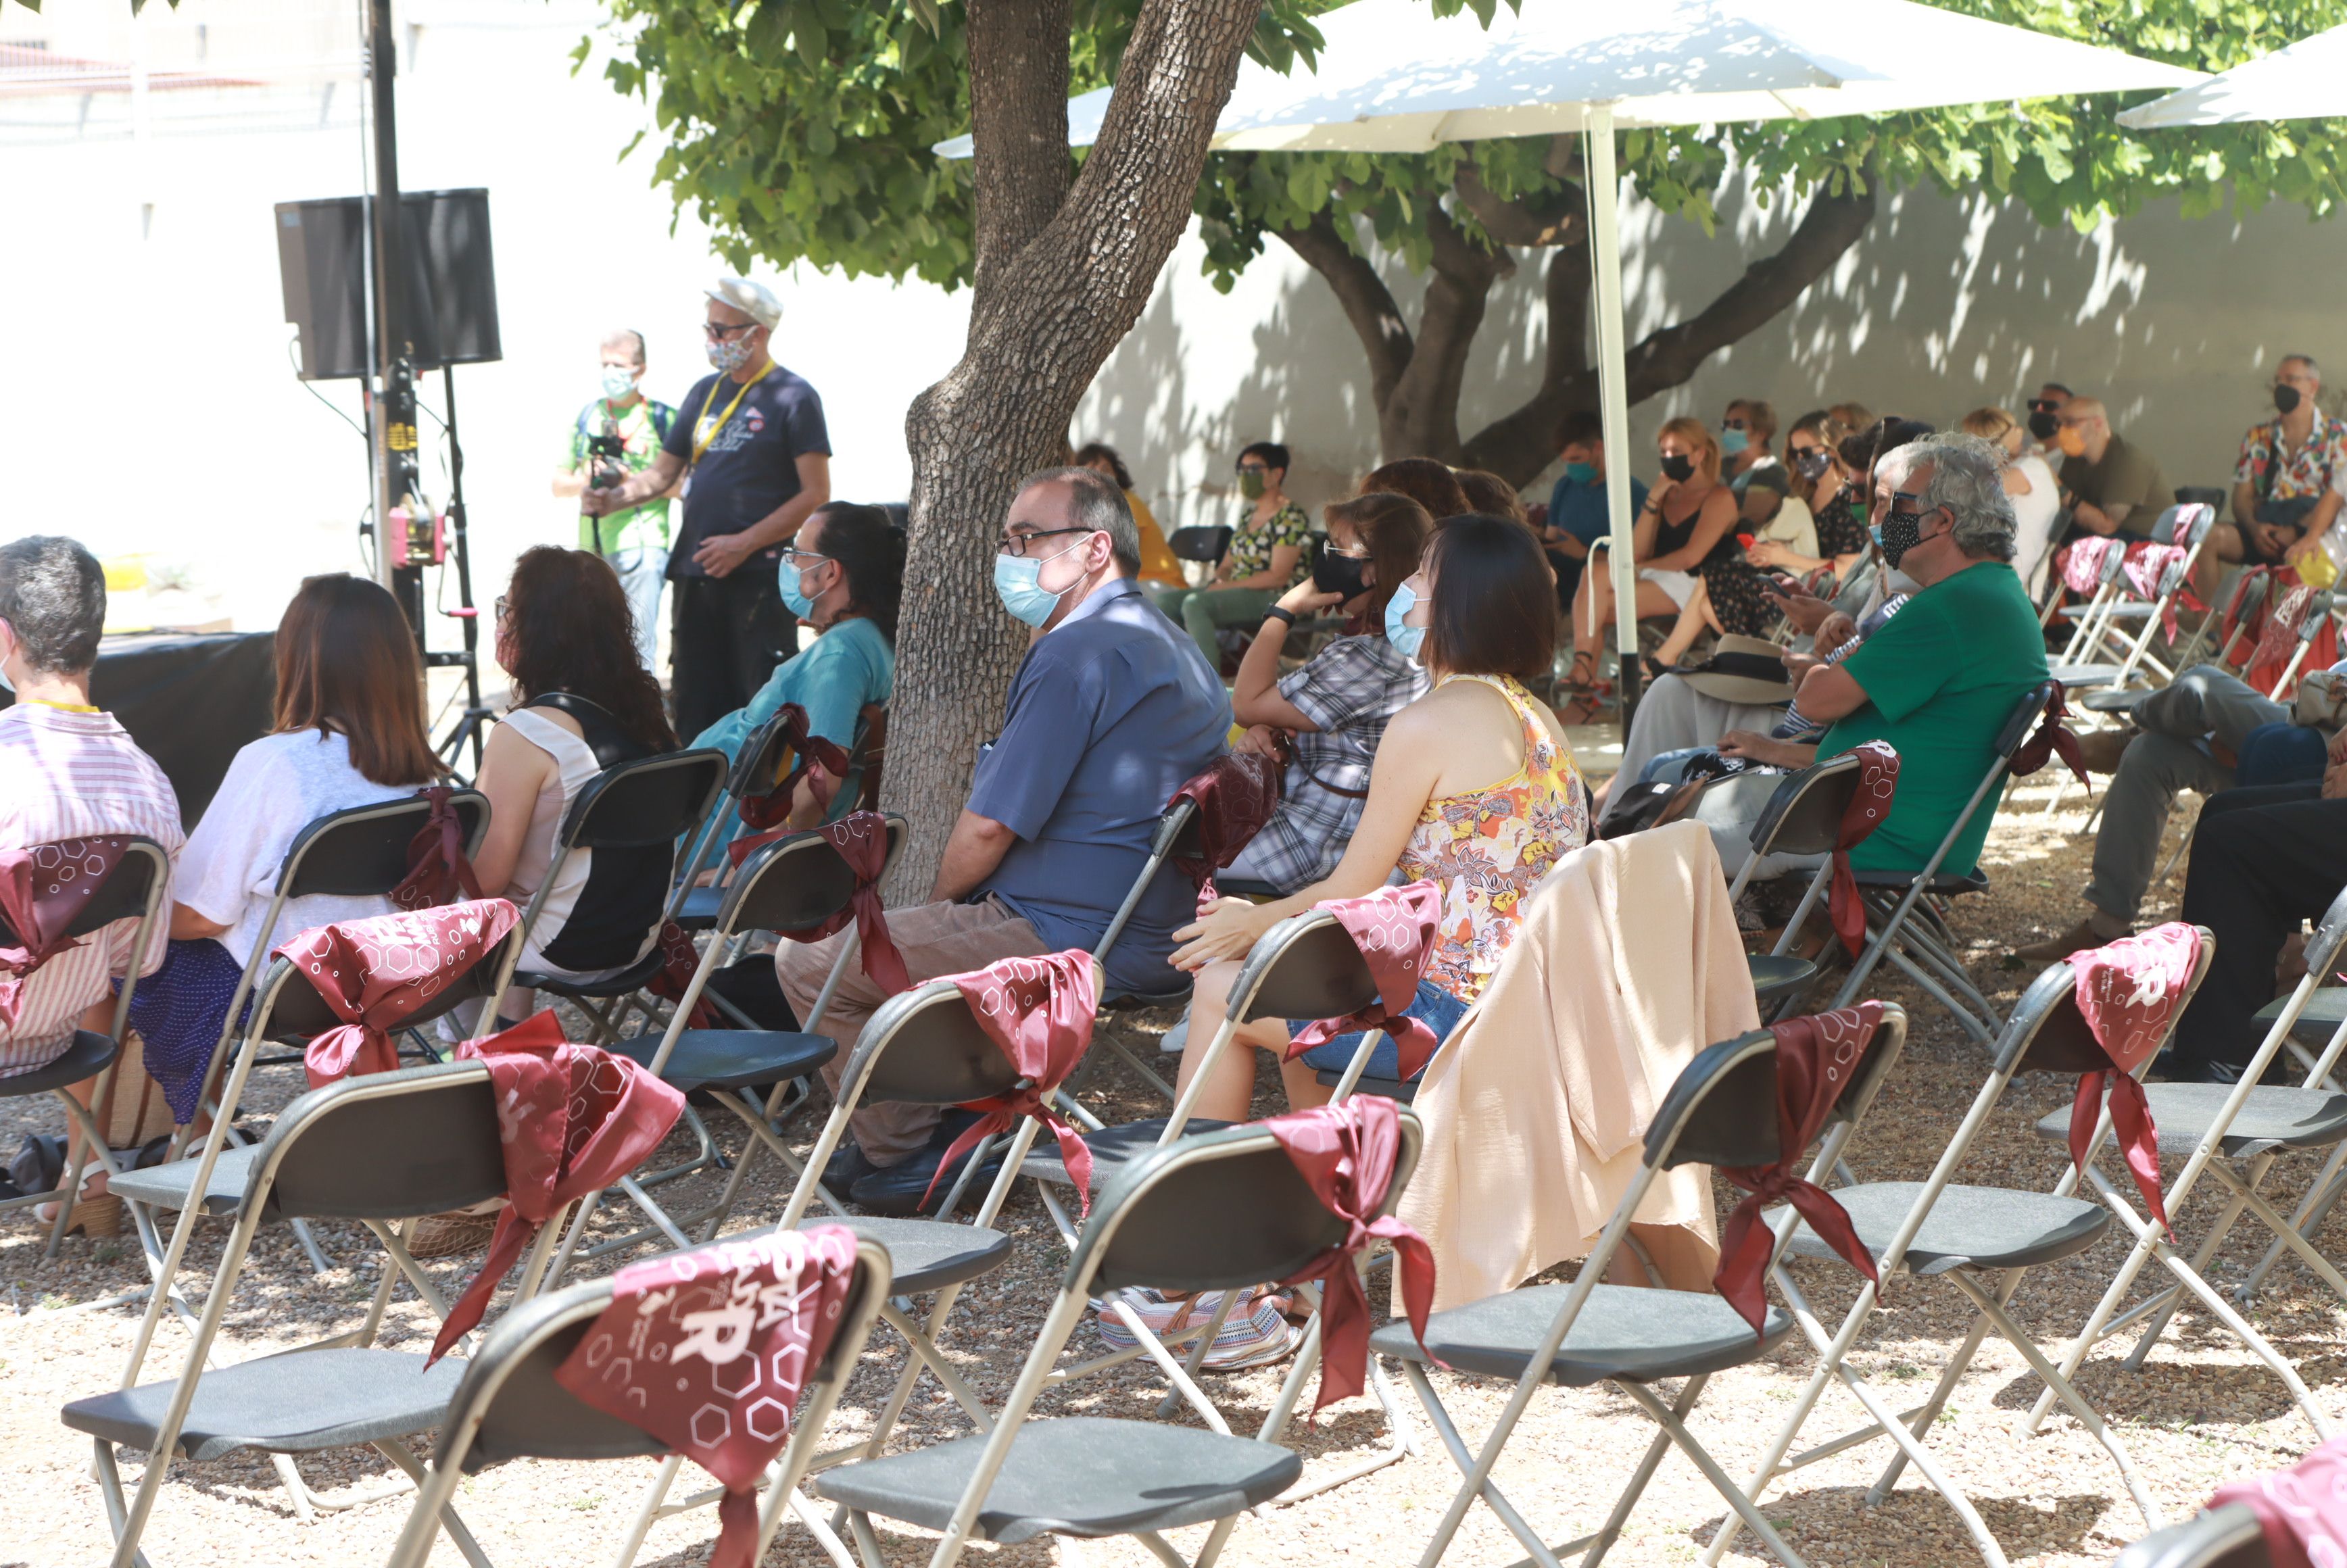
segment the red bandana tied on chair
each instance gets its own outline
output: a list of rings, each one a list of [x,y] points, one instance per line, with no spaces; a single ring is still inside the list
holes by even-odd
[[[629,1266],[614,1276],[611,1301],[555,1372],[556,1380],[582,1402],[635,1426],[700,1465],[723,1485],[720,1536],[710,1568],[753,1568],[758,1522],[758,1481],[789,1440],[800,1392],[825,1357],[840,1322],[853,1277],[857,1243],[850,1229],[836,1225],[745,1237]]]
[[[2050,699],[2037,730],[2015,751],[2008,770],[2015,776],[2030,776],[2043,767],[2050,756],[2057,754],[2091,794],[2093,786],[2085,766],[2080,743],[2062,721],[2068,715],[2063,692],[2057,689]]]
[[[2287,695],[2277,689],[2281,672],[2297,655],[2302,631],[2314,608],[2316,589],[2300,581],[2295,571],[2287,569],[2286,586],[2278,587],[2280,603],[2270,608],[2244,678],[2250,685],[2285,702]],[[2327,614],[2315,615],[2316,629],[2300,669],[2322,669],[2336,661],[2337,643],[2335,624]]]
[[[1713,1286],[1759,1336],[1766,1318],[1765,1276],[1776,1240],[1762,1214],[1768,1204],[1781,1200],[1790,1204],[1815,1234],[1869,1280],[1880,1284],[1876,1264],[1859,1239],[1844,1208],[1831,1194],[1798,1174],[1804,1153],[1845,1091],[1881,1019],[1881,1003],[1870,1000],[1824,1014],[1798,1018],[1769,1026],[1776,1036],[1779,1158],[1770,1166],[1722,1168],[1720,1173],[1748,1194],[1733,1209],[1722,1232],[1721,1253]]]
[[[2115,538],[2104,537],[2080,539],[2066,547],[2061,554],[2060,571],[2065,586],[2074,592],[2087,596],[2093,596],[2102,585],[2102,576],[2108,557],[2113,550],[2124,548],[2123,541]]]
[[[2209,1511],[2236,1502],[2250,1509],[2260,1520],[2270,1568],[2333,1568],[2347,1562],[2347,1440],[2335,1439],[2321,1445],[2289,1469],[2229,1483],[2218,1490],[2205,1505]]]
[[[1441,1043],[1424,1022],[1407,1016],[1440,930],[1441,898],[1435,883],[1423,880],[1404,886],[1384,887],[1358,899],[1325,901],[1315,907],[1334,916],[1356,943],[1378,987],[1378,998],[1352,1015],[1313,1021],[1293,1038],[1285,1055],[1288,1061],[1345,1032],[1382,1029],[1391,1035],[1400,1058],[1399,1073],[1405,1082],[1420,1072]]]
[[[1092,1153],[1081,1136],[1051,1104],[1051,1096],[1080,1063],[1092,1040],[1098,1003],[1091,957],[1080,949],[1045,956],[1004,958],[980,970],[944,977],[959,989],[975,1019],[1027,1085],[1008,1093],[966,1103],[962,1108],[984,1113],[951,1144],[923,1195],[924,1204],[946,1170],[986,1136],[1011,1129],[1021,1116],[1034,1116],[1052,1132],[1084,1214],[1088,1214]]]
[[[317,1088],[346,1077],[394,1071],[399,1063],[389,1030],[426,1005],[491,950],[519,921],[516,906],[504,898],[489,898],[329,925],[303,931],[273,951],[299,967],[343,1024],[317,1035],[305,1049],[308,1086]]]
[[[764,794],[743,796],[737,808],[742,822],[752,828],[784,830],[798,783],[806,778],[818,806],[827,813],[834,794],[853,767],[847,753],[835,743],[809,733],[807,713],[799,703],[785,703],[779,712],[780,732],[788,745],[789,766],[784,777]],[[737,841],[728,846],[736,865],[754,847],[780,835],[768,833]],[[819,764],[822,773],[810,776],[810,770]]]
[[[1894,800],[1901,761],[1895,749],[1879,740],[1862,743],[1850,753],[1860,759],[1860,783],[1844,813],[1833,854],[1829,905],[1831,926],[1853,958],[1863,952],[1867,912],[1850,866],[1849,851],[1870,836],[1890,815]]]
[[[56,841],[0,855],[0,910],[16,935],[18,946],[0,948],[0,969],[11,977],[0,982],[0,1029],[11,1029],[17,1022],[28,978],[53,958],[84,945],[64,934],[119,864],[129,839],[123,835],[103,835]]]
[[[2124,575],[2138,597],[2147,601],[2161,600],[2166,576],[2172,569],[2179,573],[2190,552],[2182,547],[2147,543],[2130,548],[2124,564]],[[2178,624],[2178,597],[2170,596],[2161,606],[2164,634],[2171,644],[2177,638]]]
[[[430,786],[416,793],[431,803],[426,822],[411,841],[406,853],[408,874],[390,893],[391,903],[399,909],[412,911],[458,901],[480,899],[482,893],[465,849],[462,821],[453,804],[454,790],[446,786]]]
[[[549,1009],[496,1036],[467,1040],[456,1049],[457,1058],[481,1061],[489,1071],[497,1109],[509,1201],[500,1213],[483,1266],[452,1308],[431,1349],[434,1362],[479,1321],[497,1286],[547,1222],[571,1200],[612,1184],[648,1157],[664,1139],[684,1109],[684,1096],[632,1061],[592,1047],[567,1043],[556,1015]]]
[[[1271,817],[1280,801],[1283,774],[1279,763],[1268,756],[1252,753],[1226,754],[1180,786],[1169,800],[1167,809],[1187,798],[1196,810],[1198,855],[1171,856],[1173,864],[1192,880],[1199,892],[1198,908],[1204,912],[1217,896],[1212,884],[1214,873],[1227,868]]]
[[[2157,1130],[2134,1070],[2163,1042],[2198,962],[2200,943],[2196,927],[2172,921],[2145,932],[2071,955],[2076,1005],[2114,1070],[2081,1074],[2074,1101],[2068,1143],[2075,1164],[2082,1168],[2102,1109],[2102,1089],[2107,1081],[2114,1135],[2152,1217],[2172,1235],[2162,1197]]]
[[[887,865],[889,836],[886,816],[876,812],[860,811],[815,829],[839,853],[856,880],[851,903],[818,927],[777,933],[788,939],[810,944],[841,931],[852,919],[858,929],[860,965],[867,977],[890,995],[910,989],[912,980],[887,929],[878,883]],[[739,843],[729,848],[729,854],[741,847]]]
[[[1375,1237],[1392,1243],[1406,1314],[1420,1348],[1437,1283],[1430,1247],[1418,1232],[1394,1215],[1378,1217],[1391,1185],[1400,1145],[1399,1107],[1382,1095],[1360,1095],[1337,1104],[1289,1112],[1263,1122],[1321,1204],[1348,1226],[1345,1239],[1279,1284],[1321,1283],[1322,1358],[1318,1389],[1307,1419],[1329,1404],[1359,1393],[1365,1387],[1371,1317],[1356,1261]]]

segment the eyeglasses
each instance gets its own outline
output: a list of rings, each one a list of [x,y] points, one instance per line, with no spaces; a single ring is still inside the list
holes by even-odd
[[[1740,416],[1732,416],[1722,420],[1722,430],[1744,430],[1747,428],[1747,421]]]
[[[2059,400],[2045,398],[2031,399],[2027,405],[2032,413],[2054,413],[2058,411],[2062,405]]]
[[[498,596],[493,600],[492,612],[494,620],[501,621],[507,618],[508,610],[508,599],[505,596]]]
[[[1242,463],[1237,466],[1237,472],[1241,473],[1267,474],[1269,470],[1267,466],[1260,462]]]
[[[705,322],[704,326],[705,335],[713,340],[725,340],[755,327],[758,323],[754,322],[729,325],[713,322]]]
[[[1015,532],[1006,532],[999,537],[997,553],[1022,559],[1026,556],[1028,544],[1035,540],[1072,534],[1088,534],[1097,530],[1071,527],[1063,528]]]
[[[835,559],[816,552],[802,550],[791,546],[784,546],[780,551],[781,555],[797,569],[804,569],[809,565],[831,560]]]

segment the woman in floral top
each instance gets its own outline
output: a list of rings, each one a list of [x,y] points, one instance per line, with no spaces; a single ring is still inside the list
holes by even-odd
[[[1219,671],[1223,663],[1215,634],[1225,626],[1255,630],[1281,594],[1305,579],[1309,569],[1305,558],[1310,529],[1309,518],[1282,489],[1289,463],[1289,450],[1277,443],[1257,442],[1242,450],[1237,466],[1240,493],[1245,502],[1231,541],[1210,582],[1201,589],[1171,589],[1155,595],[1155,603],[1192,635],[1210,668]]]
[[[1587,797],[1561,724],[1522,682],[1550,669],[1555,634],[1554,600],[1536,537],[1514,522],[1469,514],[1438,524],[1420,567],[1388,605],[1387,635],[1433,676],[1433,691],[1390,719],[1376,753],[1362,816],[1335,872],[1288,898],[1262,905],[1225,897],[1194,924],[1176,932],[1175,966],[1198,973],[1192,1017],[1218,1020],[1244,958],[1269,927],[1325,900],[1362,897],[1400,876],[1434,882],[1442,898],[1441,926],[1430,966],[1408,1012],[1445,1039],[1487,985],[1519,929],[1521,902],[1563,857],[1588,841]],[[1226,1050],[1194,1106],[1197,1116],[1237,1121],[1249,1116],[1256,1066],[1253,1050]],[[1342,1035],[1281,1066],[1291,1108],[1326,1102],[1316,1071],[1347,1065],[1360,1036]],[[1283,1054],[1300,1020],[1266,1020],[1241,1026],[1235,1041]],[[1214,1031],[1194,1029],[1181,1067],[1185,1086]],[[1369,1076],[1398,1077],[1398,1051],[1389,1039],[1371,1055]]]

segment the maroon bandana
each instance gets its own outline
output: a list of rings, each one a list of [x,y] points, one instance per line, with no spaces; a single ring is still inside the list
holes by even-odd
[[[1828,1193],[1798,1174],[1804,1153],[1847,1087],[1881,1019],[1881,1003],[1871,1000],[1823,1014],[1797,1018],[1775,1025],[1780,1158],[1767,1167],[1722,1168],[1720,1173],[1748,1195],[1737,1204],[1723,1228],[1720,1259],[1714,1279],[1715,1288],[1760,1335],[1766,1316],[1765,1276],[1776,1240],[1761,1215],[1766,1205],[1781,1200],[1790,1204],[1819,1237],[1870,1281],[1880,1282],[1875,1262],[1860,1243],[1843,1206]]]
[[[2057,690],[2050,700],[2037,730],[2016,750],[2008,770],[2015,776],[2029,776],[2044,766],[2050,755],[2058,755],[2091,794],[2093,786],[2084,764],[2083,753],[2076,736],[2061,722],[2068,715],[2063,692]]]
[[[1441,1043],[1424,1022],[1407,1016],[1439,933],[1442,900],[1435,883],[1423,880],[1400,886],[1387,886],[1358,899],[1325,901],[1315,907],[1334,916],[1354,939],[1378,989],[1378,998],[1348,1017],[1315,1020],[1294,1037],[1286,1054],[1287,1061],[1347,1031],[1383,1029],[1392,1036],[1400,1057],[1399,1072],[1404,1081],[1419,1073]]]
[[[432,786],[416,792],[431,803],[430,815],[407,846],[407,876],[391,891],[390,899],[398,909],[411,911],[483,897],[465,848],[463,825],[453,803],[454,789],[446,786]]]
[[[2257,1514],[2261,1526],[2270,1568],[2335,1568],[2347,1562],[2347,1439],[2324,1443],[2290,1469],[2229,1483],[2211,1495],[2207,1506],[2210,1511],[2229,1503],[2242,1503]]]
[[[720,1508],[721,1532],[710,1568],[753,1568],[758,1518],[757,1482],[789,1440],[801,1390],[824,1360],[842,1318],[856,1265],[856,1239],[847,1227],[834,1225],[743,1237],[629,1266],[614,1277],[611,1301],[555,1372],[556,1380],[583,1403],[629,1422],[700,1465],[726,1488]]]
[[[399,1063],[390,1030],[432,1000],[484,958],[520,918],[514,904],[503,898],[489,898],[329,925],[303,931],[273,951],[295,964],[343,1024],[315,1036],[304,1051],[309,1087],[317,1088],[348,1076],[394,1071]]]
[[[1330,1403],[1360,1393],[1366,1386],[1370,1314],[1355,1261],[1374,1238],[1386,1238],[1394,1247],[1406,1315],[1421,1348],[1436,1286],[1435,1262],[1422,1235],[1395,1216],[1377,1217],[1390,1187],[1399,1148],[1399,1113],[1395,1102],[1381,1096],[1362,1095],[1338,1104],[1293,1112],[1259,1123],[1279,1142],[1295,1167],[1327,1209],[1348,1225],[1345,1239],[1279,1284],[1321,1283],[1322,1368],[1311,1417]]]
[[[1090,956],[1078,949],[1042,957],[1005,958],[977,971],[946,977],[960,990],[974,1017],[1027,1085],[1004,1094],[969,1102],[962,1108],[984,1112],[949,1148],[924,1196],[924,1203],[947,1168],[986,1136],[1010,1129],[1022,1115],[1037,1117],[1052,1132],[1084,1212],[1088,1214],[1092,1154],[1081,1136],[1051,1104],[1051,1096],[1080,1063],[1092,1040],[1098,1003]]]
[[[1282,770],[1276,759],[1258,753],[1232,753],[1217,759],[1208,768],[1182,784],[1169,800],[1167,809],[1187,798],[1196,806],[1198,855],[1172,856],[1172,863],[1197,886],[1202,912],[1217,897],[1213,886],[1214,874],[1228,867],[1273,815],[1281,798]]]
[[[126,835],[105,835],[56,841],[0,855],[0,909],[15,933],[20,946],[0,948],[0,969],[12,977],[0,981],[0,1030],[15,1027],[29,977],[53,958],[84,945],[65,934],[79,913],[118,866],[129,840]]]
[[[2075,980],[2075,1001],[2114,1069],[2081,1074],[2074,1101],[2068,1143],[2075,1164],[2083,1167],[2102,1105],[2101,1091],[2107,1081],[2114,1134],[2151,1214],[2173,1236],[2162,1198],[2157,1133],[2145,1092],[2132,1071],[2164,1041],[2200,956],[2198,931],[2192,925],[2174,922],[2069,957]]]
[[[841,931],[852,919],[859,931],[861,965],[867,978],[890,996],[911,988],[911,979],[887,928],[878,883],[887,867],[889,838],[886,817],[878,812],[860,811],[815,829],[835,848],[856,879],[851,904],[817,927],[777,933],[789,940],[811,943]],[[743,840],[728,848],[740,860]]]
[[[1860,783],[1843,815],[1833,856],[1829,906],[1831,925],[1852,957],[1862,953],[1866,927],[1866,909],[1850,864],[1849,851],[1868,837],[1887,818],[1892,807],[1900,767],[1898,753],[1885,742],[1870,740],[1848,753],[1860,758]]]
[[[787,822],[797,784],[818,764],[827,777],[816,775],[810,784],[818,806],[827,812],[838,784],[847,777],[852,766],[848,754],[834,743],[810,734],[805,708],[795,703],[785,703],[780,711],[781,733],[788,746],[784,776],[763,794],[743,796],[736,809],[743,824],[753,828],[772,828]],[[736,865],[747,849],[735,853]],[[764,838],[747,841],[753,846]]]
[[[496,1287],[545,1224],[570,1200],[614,1184],[655,1151],[683,1111],[684,1097],[632,1061],[600,1049],[566,1043],[557,1016],[548,1009],[508,1030],[460,1044],[456,1057],[481,1061],[489,1071],[497,1107],[509,1201],[499,1215],[484,1264],[452,1309],[433,1346],[429,1359],[436,1360],[480,1319]]]

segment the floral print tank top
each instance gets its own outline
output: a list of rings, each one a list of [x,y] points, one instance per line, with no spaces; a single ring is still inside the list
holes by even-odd
[[[1401,854],[1399,868],[1404,880],[1432,879],[1442,891],[1443,916],[1428,979],[1462,1000],[1472,1002],[1487,984],[1519,928],[1519,905],[1563,856],[1584,845],[1589,837],[1587,797],[1569,750],[1560,747],[1533,708],[1530,692],[1512,678],[1478,674],[1447,678],[1481,682],[1501,692],[1523,726],[1524,765],[1512,776],[1478,791],[1429,800]]]

